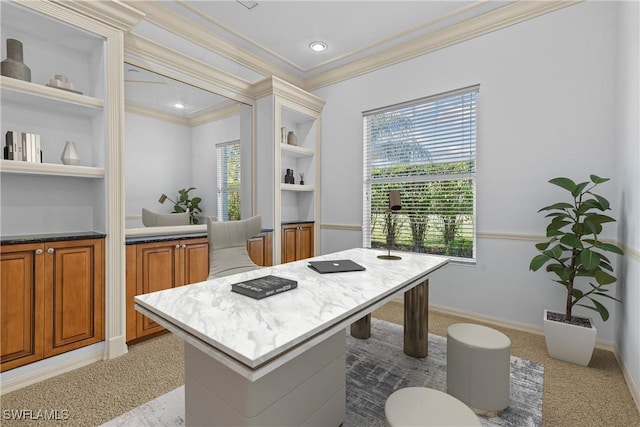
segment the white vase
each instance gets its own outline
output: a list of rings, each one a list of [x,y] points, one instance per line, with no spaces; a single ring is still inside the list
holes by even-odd
[[[74,141],[67,141],[65,147],[61,156],[61,161],[66,165],[77,165],[80,163],[80,159],[76,149]]]
[[[566,361],[587,367],[591,359],[597,336],[597,329],[593,326],[593,322],[590,317],[591,328],[555,321],[547,320],[547,312],[550,310],[544,310],[543,325],[544,329],[544,333],[548,354],[553,358]]]

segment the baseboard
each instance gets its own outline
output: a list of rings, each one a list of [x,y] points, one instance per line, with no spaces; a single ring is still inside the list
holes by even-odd
[[[531,325],[499,318],[469,312],[444,306],[434,305],[429,305],[429,310],[446,315],[453,315],[475,321],[491,324],[495,326],[507,328],[543,336],[544,335],[542,327],[536,327]],[[640,392],[631,375],[628,368],[622,359],[619,349],[613,342],[602,340],[596,340],[596,348],[613,352],[620,367],[624,378],[638,411],[640,412]],[[397,299],[394,301],[403,302]]]
[[[639,412],[640,412],[640,392],[637,383],[636,385],[627,366],[624,362],[622,358],[618,347],[616,345],[613,352],[616,358],[623,374],[623,376],[628,386],[630,393]]]
[[[51,365],[47,359],[26,366],[31,368],[28,372],[6,380],[2,380],[0,384],[0,395],[8,393],[39,382],[99,361],[102,361],[104,357],[104,348],[99,348],[89,353],[68,358],[62,362]],[[44,364],[41,368],[34,367],[38,364]],[[7,375],[6,371],[3,375]]]
[[[109,360],[123,355],[128,352],[128,347],[125,340],[125,336],[119,336],[107,340],[106,345],[104,357],[105,360]]]
[[[497,326],[534,334],[542,336],[544,335],[543,328],[524,323],[514,321],[510,320],[466,311],[444,306],[430,304],[429,309],[440,313],[453,315]],[[614,342],[598,339],[596,340],[596,348],[608,351],[615,352]]]

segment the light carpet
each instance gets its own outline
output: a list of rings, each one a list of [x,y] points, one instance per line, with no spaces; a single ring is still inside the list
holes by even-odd
[[[347,372],[346,401],[347,411],[344,426],[384,426],[384,405],[387,398],[392,392],[403,387],[420,386],[446,391],[446,338],[429,333],[429,353],[427,359],[418,359],[407,356],[403,351],[403,326],[372,318],[372,337],[367,340],[360,340],[347,335],[347,352],[346,356]],[[491,418],[479,417],[483,426],[516,426],[521,427],[542,425],[542,400],[544,371],[543,364],[511,356],[510,406],[499,416]],[[104,424],[105,427],[143,426],[175,427],[184,425],[184,385]]]

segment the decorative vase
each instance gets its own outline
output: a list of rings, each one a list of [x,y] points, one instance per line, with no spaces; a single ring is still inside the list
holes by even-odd
[[[61,161],[66,165],[77,165],[80,163],[80,159],[76,149],[74,141],[67,141],[65,147],[61,156]]]
[[[5,76],[30,82],[31,80],[31,71],[23,62],[23,44],[19,40],[13,39],[6,39],[7,51],[7,58],[1,64],[1,69],[0,73]]]
[[[286,144],[287,142],[287,131],[286,127],[281,127],[281,142],[282,144]]]
[[[294,133],[293,131],[289,131],[287,138],[287,142],[288,144],[293,146],[297,146],[297,137]]]

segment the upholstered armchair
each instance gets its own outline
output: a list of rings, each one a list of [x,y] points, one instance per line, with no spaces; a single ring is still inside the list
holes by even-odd
[[[262,227],[260,215],[244,220],[220,222],[213,221],[210,217],[207,220],[207,225],[209,245],[209,279],[226,276],[259,268],[250,258],[247,249],[247,240],[252,237],[260,233]]]
[[[181,213],[159,213],[153,212],[145,208],[142,208],[142,221],[143,225],[147,227],[162,226],[170,226],[189,225],[189,212]]]

